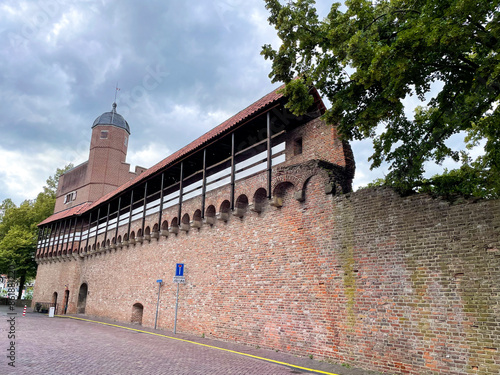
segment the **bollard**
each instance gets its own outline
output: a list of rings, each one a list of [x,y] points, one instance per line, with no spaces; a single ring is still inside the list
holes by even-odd
[[[27,308],[27,304],[26,306],[25,304],[23,312],[23,317],[25,317],[26,312]]]

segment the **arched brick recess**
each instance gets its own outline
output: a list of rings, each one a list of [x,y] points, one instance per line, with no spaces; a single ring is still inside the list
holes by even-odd
[[[140,303],[135,303],[132,308],[131,323],[135,324],[142,325],[143,314],[144,308],[142,304]]]
[[[252,204],[253,205],[252,210],[259,213],[263,210],[265,205],[267,201],[267,193],[266,189],[261,187],[257,189],[253,195],[253,199]]]
[[[161,229],[164,230],[168,230],[169,226],[168,225],[168,221],[166,220],[165,219],[162,223]]]

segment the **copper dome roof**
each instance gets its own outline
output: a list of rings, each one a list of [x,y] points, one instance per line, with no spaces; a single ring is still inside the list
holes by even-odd
[[[93,128],[98,125],[110,125],[115,126],[121,128],[125,130],[130,134],[130,128],[126,120],[121,115],[116,112],[116,103],[113,103],[113,107],[111,112],[106,112],[101,115],[97,117],[92,126]]]

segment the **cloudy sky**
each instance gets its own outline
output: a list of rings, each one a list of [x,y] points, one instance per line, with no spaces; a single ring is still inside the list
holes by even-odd
[[[0,6],[0,201],[10,197],[17,204],[26,199],[33,199],[56,169],[69,163],[78,164],[87,160],[92,122],[101,114],[111,110],[118,81],[118,112],[124,116],[132,129],[127,160],[132,165],[151,166],[255,101],[279,85],[269,83],[270,64],[260,54],[262,44],[280,45],[275,31],[267,22],[268,14],[262,0],[172,0],[168,1],[100,0],[2,0]],[[371,152],[369,141],[353,143],[357,166],[355,188],[383,175],[384,170],[370,171],[367,159]],[[326,15],[332,1],[322,0],[317,2],[319,15]]]

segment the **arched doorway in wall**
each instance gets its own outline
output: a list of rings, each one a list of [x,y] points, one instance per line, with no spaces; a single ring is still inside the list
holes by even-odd
[[[86,283],[82,283],[79,290],[77,308],[77,313],[81,314],[85,314],[86,302],[87,297],[88,293],[88,286]]]
[[[69,294],[71,292],[67,289],[66,288],[64,295],[63,304],[61,313],[64,314],[68,313],[67,312],[69,301]]]
[[[57,301],[58,293],[56,292],[54,292],[52,298],[52,303],[55,308],[55,313],[58,313],[57,305]]]
[[[143,311],[143,305],[139,303],[137,303],[133,305],[132,312],[131,322],[135,324],[142,325]]]

